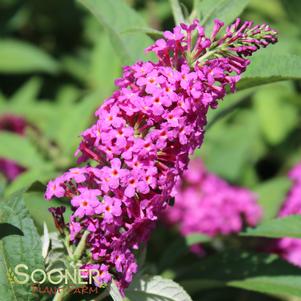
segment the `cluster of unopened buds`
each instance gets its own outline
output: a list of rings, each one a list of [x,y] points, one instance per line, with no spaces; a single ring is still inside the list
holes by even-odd
[[[77,152],[79,156],[78,163],[89,162],[84,166],[73,168],[47,185],[46,198],[70,198],[73,213],[67,226],[71,245],[76,245],[81,241],[84,233],[88,232],[85,242],[86,247],[82,256],[82,261],[86,268],[100,269],[99,283],[108,283],[114,278],[121,290],[128,286],[137,270],[137,265],[133,250],[138,249],[140,244],[147,241],[158,217],[175,193],[175,187],[187,165],[191,154],[202,144],[208,109],[217,107],[217,101],[224,97],[228,86],[233,91],[238,80],[250,62],[246,57],[260,48],[277,41],[276,32],[266,25],[253,26],[251,22],[240,23],[239,18],[235,23],[227,28],[225,34],[217,38],[223,25],[221,21],[216,20],[211,36],[206,37],[203,28],[196,19],[191,25],[182,24],[174,28],[172,32],[164,32],[164,38],[158,40],[146,50],[156,53],[158,62],[138,62],[131,66],[124,67],[123,76],[116,80],[117,89],[96,112],[97,122],[82,134],[82,140]]]
[[[212,173],[208,172],[200,159],[195,159],[190,162],[187,170],[184,172],[182,180],[177,186],[177,191],[174,206],[163,212],[163,219],[167,224],[177,227],[183,236],[187,236],[191,234],[204,234],[210,237],[223,236],[228,235],[242,231],[245,226],[254,226],[260,221],[262,214],[261,208],[256,201],[258,197],[248,189],[234,186]],[[201,256],[204,252],[202,246],[195,244],[191,249]]]

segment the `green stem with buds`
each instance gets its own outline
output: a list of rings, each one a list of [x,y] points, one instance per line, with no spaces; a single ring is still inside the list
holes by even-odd
[[[81,239],[73,253],[69,243],[69,239],[70,239],[69,235],[66,235],[65,241],[64,243],[67,250],[68,254],[72,261],[74,266],[76,266],[76,265],[82,256],[85,250],[86,244],[87,239],[89,234],[89,231],[85,231],[81,238]],[[66,299],[64,298],[68,298],[69,294],[76,288],[74,287],[70,288],[66,287],[60,287],[57,291],[53,301],[62,301]],[[81,283],[78,287],[79,287],[83,286],[82,285]]]

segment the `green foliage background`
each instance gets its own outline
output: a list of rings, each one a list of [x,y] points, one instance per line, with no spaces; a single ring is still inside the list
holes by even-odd
[[[260,202],[264,209],[264,224],[245,233],[243,238],[237,238],[236,250],[225,250],[222,254],[201,260],[192,259],[187,252],[190,243],[179,238],[176,233],[170,233],[161,226],[155,232],[148,250],[147,261],[151,271],[179,281],[196,300],[221,301],[281,300],[283,295],[289,301],[301,300],[301,284],[301,271],[279,260],[262,254],[243,253],[243,248],[251,242],[247,236],[282,237],[286,236],[301,237],[301,219],[290,219],[279,224],[273,220],[290,186],[286,176],[288,169],[301,160],[301,1],[297,0],[182,0],[182,9],[184,13],[192,11],[192,17],[199,17],[204,25],[211,27],[214,18],[218,17],[228,23],[240,15],[244,19],[250,19],[257,23],[268,23],[279,32],[279,43],[252,58],[252,64],[240,83],[236,94],[227,96],[218,109],[210,112],[207,132],[203,148],[196,154],[203,158],[209,170],[236,184],[245,186],[258,193]],[[8,132],[0,132],[0,156],[13,160],[26,168],[26,172],[10,183],[0,178],[0,192],[3,198],[0,202],[0,222],[9,222],[20,227],[20,220],[10,221],[13,217],[10,211],[11,194],[29,188],[23,195],[24,208],[15,209],[21,217],[29,218],[28,230],[32,239],[42,233],[44,221],[50,231],[54,231],[52,220],[47,209],[49,205],[43,198],[43,193],[36,181],[44,183],[75,164],[74,152],[80,140],[78,135],[93,122],[93,112],[114,89],[114,79],[120,75],[122,65],[133,63],[136,59],[147,59],[143,51],[161,32],[174,26],[170,3],[166,0],[81,0],[77,2],[70,0],[0,0],[0,114],[14,114],[26,118],[31,125],[24,138]],[[0,280],[0,292],[5,291],[5,285]],[[4,249],[7,243],[5,239],[0,245]],[[40,262],[39,255],[35,254],[36,262]]]

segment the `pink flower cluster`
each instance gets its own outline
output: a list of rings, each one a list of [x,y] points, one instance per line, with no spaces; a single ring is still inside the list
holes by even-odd
[[[291,215],[301,215],[301,162],[289,172],[289,176],[293,183],[288,195],[279,213],[279,217],[283,217]],[[276,246],[276,252],[280,254],[284,258],[291,263],[301,267],[301,239],[291,238],[282,238],[277,241]]]
[[[174,206],[164,211],[164,220],[169,224],[178,226],[182,235],[186,236],[193,233],[198,233],[207,235],[213,237],[217,235],[227,235],[241,231],[245,225],[254,226],[260,221],[262,213],[260,206],[256,202],[256,197],[253,193],[246,189],[233,186],[215,175],[207,171],[200,159],[195,159],[190,162],[188,170],[184,172],[182,182],[177,186],[178,192],[175,198],[175,202]]]
[[[158,62],[138,62],[131,66],[125,67],[122,78],[116,80],[117,89],[96,112],[97,122],[82,134],[82,141],[77,152],[80,156],[79,163],[89,162],[86,166],[71,169],[47,185],[46,199],[66,197],[70,198],[73,212],[69,225],[72,244],[77,244],[85,229],[90,232],[87,241],[87,252],[96,267],[102,271],[103,278],[98,280],[107,284],[113,276],[122,288],[130,283],[137,267],[133,251],[146,241],[160,213],[174,193],[174,187],[187,166],[190,154],[202,144],[208,108],[217,106],[217,101],[225,96],[227,86],[233,91],[240,75],[250,62],[243,57],[250,55],[260,47],[276,42],[276,33],[266,25],[252,27],[251,21],[241,24],[239,20],[226,29],[226,34],[220,39],[215,38],[223,25],[221,21],[216,21],[211,37],[205,37],[204,28],[195,20],[192,25],[182,24],[174,28],[173,32],[164,32],[164,38],[157,41],[146,50],[152,51],[158,56]]]
[[[9,114],[0,116],[0,131],[7,131],[15,133],[19,135],[24,135],[25,133],[25,129],[27,125],[27,122],[21,117],[13,115],[7,115]],[[12,181],[21,173],[25,171],[25,168],[19,165],[15,162],[6,158],[0,158],[0,173],[2,173],[8,181]]]

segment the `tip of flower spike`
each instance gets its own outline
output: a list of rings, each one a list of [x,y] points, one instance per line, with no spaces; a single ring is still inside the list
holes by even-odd
[[[277,32],[265,24],[253,26],[253,21],[247,21],[243,22],[238,18],[234,23],[226,28],[226,33],[217,39],[225,23],[218,19],[214,19],[214,25],[210,37],[205,37],[204,28],[200,24],[198,20],[194,20],[191,24],[181,24],[173,29],[173,31],[165,31],[162,39],[157,40],[153,45],[147,48],[147,51],[151,51],[155,53],[159,59],[160,63],[178,69],[183,63],[187,63],[192,66],[199,61],[203,63],[212,59],[234,56],[246,57],[251,55],[261,47],[265,47],[278,41]],[[192,36],[197,37],[192,40]]]

